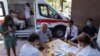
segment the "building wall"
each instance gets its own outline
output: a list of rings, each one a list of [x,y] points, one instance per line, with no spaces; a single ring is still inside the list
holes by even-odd
[[[81,28],[85,25],[87,17],[88,18],[93,18],[94,20],[94,25],[96,25],[98,27],[100,24],[100,0],[72,0],[72,10],[71,15],[72,13],[71,17],[75,22],[75,24],[79,26]]]

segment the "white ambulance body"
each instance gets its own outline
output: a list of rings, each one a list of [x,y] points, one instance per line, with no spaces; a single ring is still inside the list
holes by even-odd
[[[5,15],[8,15],[8,7],[7,0],[0,0],[0,29],[2,29],[2,24],[4,20]],[[0,33],[0,39],[3,39],[3,37]]]
[[[0,0],[0,24],[2,24],[4,19],[4,16],[7,15],[8,15],[8,7],[7,0]]]
[[[30,2],[34,4],[32,6],[34,9],[34,15],[33,20],[34,22],[33,23],[35,28],[31,28],[31,31],[29,27],[29,29],[21,30],[16,31],[15,35],[16,33],[16,36],[21,37],[28,37],[35,29],[35,31],[41,27],[41,23],[45,22],[48,23],[48,26],[52,31],[53,36],[58,37],[63,37],[65,33],[67,23],[68,19],[68,18],[63,16],[62,14],[57,11],[44,0],[29,0],[32,1]],[[8,15],[8,7],[7,0],[0,0],[0,23],[2,23],[4,19],[4,16],[7,15]],[[25,3],[26,2],[22,3],[25,4]]]
[[[48,27],[52,30],[53,35],[56,37],[63,37],[65,33],[66,27],[68,20],[68,19],[69,18],[65,17],[57,11],[45,1],[43,0],[34,0],[33,2],[35,17],[34,19],[36,19],[35,22],[35,29],[37,29],[41,27],[41,23],[45,22],[48,23]],[[34,1],[35,1],[35,2],[34,3]]]

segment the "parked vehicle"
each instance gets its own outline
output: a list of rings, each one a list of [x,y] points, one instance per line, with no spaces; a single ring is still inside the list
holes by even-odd
[[[41,23],[45,22],[48,23],[48,26],[51,30],[54,37],[63,37],[65,33],[66,28],[68,20],[68,18],[64,16],[62,15],[64,14],[62,14],[57,11],[44,0],[40,1],[42,0],[33,0],[33,4],[32,2],[33,5],[32,6],[34,10],[34,15],[33,19],[34,23],[33,21],[34,27],[33,29],[32,27],[33,32],[34,31],[38,30],[41,26]],[[3,17],[8,14],[8,7],[7,0],[0,0],[1,1],[0,4],[1,4],[0,11],[3,13],[0,13],[0,23],[5,19],[1,17]],[[20,30],[16,31],[15,35],[16,33],[16,36],[22,37],[26,37],[26,35],[28,35],[32,33],[32,32],[30,29],[30,31],[26,29],[24,30]],[[25,4],[24,2],[23,4]]]
[[[40,28],[41,24],[41,23],[45,22],[48,23],[48,27],[52,30],[53,35],[56,37],[63,37],[65,33],[66,28],[68,20],[68,19],[69,18],[65,17],[57,11],[44,0],[43,1],[39,0],[35,0],[35,2],[33,2],[33,6],[35,11],[34,10],[35,14],[35,19],[34,17],[35,21],[34,19],[35,23],[35,29],[36,29]]]

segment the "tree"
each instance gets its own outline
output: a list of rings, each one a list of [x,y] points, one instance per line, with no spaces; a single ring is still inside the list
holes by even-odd
[[[52,2],[52,0],[47,0],[48,2]]]
[[[60,0],[61,12],[63,11],[63,1],[65,0]]]
[[[53,5],[53,0],[46,0],[51,3],[52,3],[52,7]]]

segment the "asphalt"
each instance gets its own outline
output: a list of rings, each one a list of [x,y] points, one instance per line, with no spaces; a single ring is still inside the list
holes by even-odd
[[[19,56],[21,46],[26,43],[28,42],[25,40],[18,40],[17,43],[16,52],[17,50],[17,56]],[[4,46],[3,40],[2,42],[0,39],[0,56],[7,56],[5,47]],[[12,50],[9,52],[11,52],[11,56],[14,56]]]

